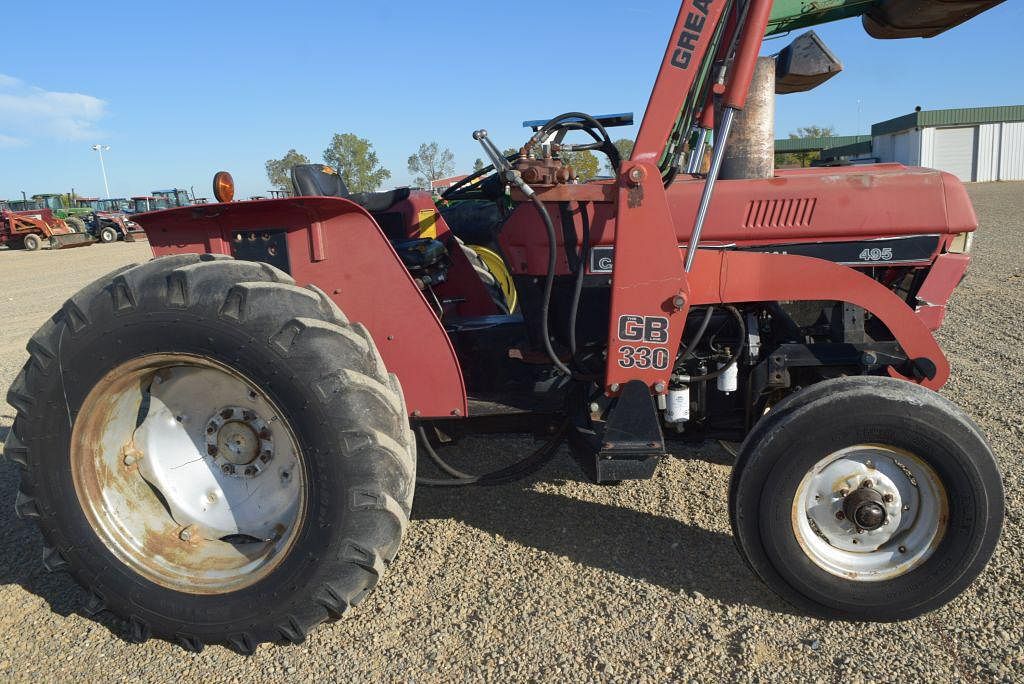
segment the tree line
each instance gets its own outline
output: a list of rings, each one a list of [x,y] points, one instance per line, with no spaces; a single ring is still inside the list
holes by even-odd
[[[391,171],[382,165],[371,142],[352,133],[340,133],[333,136],[330,144],[321,155],[323,162],[337,170],[351,192],[370,192],[378,190],[383,183],[392,177]],[[408,158],[407,167],[417,186],[430,190],[433,181],[451,177],[455,171],[455,157],[451,151],[435,142],[422,143],[417,151]],[[268,160],[265,166],[268,179],[275,189],[292,191],[290,172],[293,166],[311,163],[309,157],[291,148],[283,157]],[[592,180],[602,172],[598,156],[588,150],[561,154],[564,162],[574,167],[581,182]],[[633,140],[621,139],[614,142],[624,159],[629,157],[633,147]],[[473,166],[473,172],[485,168],[486,163],[478,157]],[[612,171],[606,160],[604,171],[610,175]],[[518,151],[510,148],[505,151],[508,156]]]

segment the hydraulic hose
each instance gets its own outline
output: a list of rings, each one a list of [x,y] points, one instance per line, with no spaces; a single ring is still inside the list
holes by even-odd
[[[716,370],[699,376],[686,376],[685,382],[689,383],[706,381],[718,378],[722,374],[731,366],[738,361],[746,346],[746,326],[742,316],[736,307],[732,306],[723,307],[730,312],[736,320],[739,327],[740,341],[737,345],[736,349],[729,361]],[[691,344],[691,349],[696,345]]]
[[[521,460],[509,466],[481,475],[469,475],[447,464],[436,452],[431,445],[422,426],[418,428],[419,443],[432,461],[445,472],[452,475],[454,479],[417,478],[417,485],[432,487],[461,487],[473,485],[490,486],[505,484],[528,476],[534,473],[555,456],[558,448],[564,440],[569,423],[566,419],[548,442]]]
[[[549,213],[541,200],[535,195],[531,195],[530,199],[539,213],[547,231],[549,245],[548,266],[542,298],[541,315],[541,331],[543,339],[544,349],[557,369],[567,376],[572,377],[573,373],[558,356],[551,343],[549,318],[551,301],[557,265],[557,240],[554,226]]]
[[[680,358],[679,362],[684,361],[690,357],[701,341],[711,321],[715,308],[712,306],[708,306],[704,317],[693,338]]]
[[[590,248],[590,219],[585,205],[580,205],[582,228],[582,242],[578,262],[578,270],[576,276],[570,314],[569,340],[571,357],[575,359],[577,355],[577,327],[579,306],[585,277],[586,269],[589,262]]]

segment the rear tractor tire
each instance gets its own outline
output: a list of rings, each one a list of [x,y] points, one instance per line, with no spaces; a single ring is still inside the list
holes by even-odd
[[[193,651],[218,642],[247,654],[266,641],[302,642],[311,629],[361,603],[397,554],[411,508],[415,479],[414,443],[397,378],[388,374],[366,328],[349,322],[321,290],[298,288],[288,275],[267,265],[204,255],[176,255],[117,271],[78,292],[29,341],[30,359],[7,394],[17,413],[5,450],[22,469],[16,512],[39,523],[45,542],[42,561],[50,570],[68,569],[91,594],[91,610],[108,610],[128,622],[133,638],[163,637]]]
[[[99,238],[101,242],[107,244],[115,242],[118,240],[118,231],[113,227],[109,226],[105,226],[100,229]]]
[[[33,234],[28,234],[23,239],[23,247],[28,251],[38,251],[42,248],[43,240],[39,235]]]
[[[737,547],[753,571],[775,592],[802,611],[824,618],[881,621],[909,619],[940,607],[959,595],[982,572],[997,543],[1004,514],[1003,488],[996,460],[978,428],[953,404],[934,392],[909,382],[879,377],[857,377],[824,381],[779,403],[755,427],[743,445],[733,473],[730,491],[730,516]]]
[[[87,233],[87,226],[83,219],[74,216],[70,216],[64,221],[72,231],[76,233]]]

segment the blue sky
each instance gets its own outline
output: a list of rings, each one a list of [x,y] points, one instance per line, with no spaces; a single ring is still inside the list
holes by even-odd
[[[214,171],[224,168],[234,173],[241,197],[267,192],[263,162],[294,147],[317,161],[333,132],[352,132],[372,140],[395,185],[409,182],[405,159],[423,142],[435,140],[452,149],[461,172],[483,155],[470,133],[485,126],[501,147],[523,144],[522,121],[576,109],[599,114],[632,110],[641,116],[679,4],[677,0],[493,3],[485,0],[440,2],[142,3],[110,0],[87,2],[13,3],[5,8],[0,69],[0,198],[74,189],[84,196],[104,194],[94,142],[112,146],[106,157],[112,195],[126,196],[174,186],[191,187],[205,197]],[[1024,1],[1012,0],[962,26],[932,40],[874,41],[854,19],[816,29],[845,64],[846,71],[813,92],[779,98],[777,128],[780,137],[802,125],[834,126],[841,135],[867,131],[869,124],[912,111],[917,104],[926,109],[1024,103]],[[765,53],[778,51],[789,39],[767,42]]]

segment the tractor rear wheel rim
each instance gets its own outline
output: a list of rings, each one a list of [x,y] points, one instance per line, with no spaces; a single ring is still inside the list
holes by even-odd
[[[71,441],[70,458],[76,493],[90,525],[109,550],[136,573],[166,588],[193,594],[219,594],[246,588],[270,574],[288,554],[300,531],[308,497],[305,462],[288,420],[263,391],[236,371],[205,357],[182,354],[153,354],[124,363],[107,373],[86,397],[75,423]]]
[[[948,523],[949,499],[939,477],[925,461],[912,453],[889,446],[867,444],[849,447],[828,455],[813,466],[798,486],[792,505],[792,524],[797,541],[808,558],[825,571],[845,579],[862,582],[891,580],[919,567],[932,555],[944,536]]]

